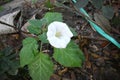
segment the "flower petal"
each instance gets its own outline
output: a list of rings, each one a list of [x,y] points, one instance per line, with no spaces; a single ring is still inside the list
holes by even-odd
[[[67,44],[70,42],[71,38],[73,35],[72,33],[66,24],[62,22],[55,21],[53,22],[49,25],[48,26],[47,38],[49,42],[53,47],[60,48],[66,48]],[[60,33],[60,36],[56,36],[56,33]]]
[[[52,46],[58,48],[66,48],[67,44],[70,42],[70,38],[69,37],[63,38],[52,37],[48,39],[50,40],[49,41]]]
[[[48,28],[47,36],[50,37],[55,36],[56,32],[56,28],[55,28],[54,24],[51,23]]]
[[[65,23],[56,21],[54,21],[53,24],[58,26],[56,26],[56,31],[61,32],[63,35],[71,37],[73,36],[73,34]]]

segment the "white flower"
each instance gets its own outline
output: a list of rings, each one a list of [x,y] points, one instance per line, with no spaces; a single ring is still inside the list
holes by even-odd
[[[53,47],[58,48],[66,48],[67,44],[70,42],[71,38],[73,35],[72,33],[66,24],[62,22],[55,21],[50,24],[48,26],[47,38],[49,42]]]

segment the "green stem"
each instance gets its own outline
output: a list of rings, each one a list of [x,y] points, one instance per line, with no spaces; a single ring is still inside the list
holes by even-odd
[[[41,41],[40,46],[40,52],[42,52],[42,45],[43,43]]]

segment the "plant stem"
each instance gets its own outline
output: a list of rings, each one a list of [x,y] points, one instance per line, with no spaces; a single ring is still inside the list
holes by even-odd
[[[20,31],[26,34],[31,34],[28,32],[26,32],[22,30],[20,30],[16,27],[12,25],[6,23],[2,21],[0,21],[0,24],[2,24],[15,29],[15,30],[20,32]]]
[[[40,52],[42,52],[42,41],[40,44]]]

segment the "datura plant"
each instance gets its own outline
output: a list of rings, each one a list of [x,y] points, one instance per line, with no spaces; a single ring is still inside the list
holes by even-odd
[[[73,28],[69,28],[67,24],[63,22],[62,15],[61,13],[55,12],[47,12],[42,19],[38,20],[38,19],[31,20],[29,21],[30,25],[28,27],[29,32],[35,36],[36,37],[28,37],[23,40],[23,46],[20,52],[20,63],[21,67],[23,67],[27,65],[29,70],[29,73],[33,80],[49,80],[51,75],[53,74],[54,70],[54,66],[53,61],[55,61],[62,65],[62,66],[67,67],[82,67],[82,65],[84,61],[84,56],[78,45],[72,40],[70,39],[74,36],[76,36],[76,34]],[[48,45],[46,44],[50,44],[52,48],[53,46],[52,56],[48,54],[44,53],[43,49],[43,45]],[[46,48],[46,50],[50,50],[48,49]],[[51,60],[52,59],[54,60]]]

